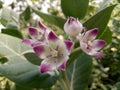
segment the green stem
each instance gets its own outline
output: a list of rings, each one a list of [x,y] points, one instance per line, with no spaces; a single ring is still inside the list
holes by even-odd
[[[60,79],[60,83],[61,83],[62,90],[68,90],[66,86],[66,84],[63,79]]]
[[[63,85],[64,83],[65,90],[70,90],[70,86],[69,82],[66,71],[62,71],[62,77],[63,75],[62,79],[63,77],[62,81],[63,79]]]
[[[71,53],[73,53],[81,49],[80,47],[73,49]]]

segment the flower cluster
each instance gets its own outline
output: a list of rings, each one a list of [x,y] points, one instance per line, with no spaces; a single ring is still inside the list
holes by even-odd
[[[99,29],[95,28],[91,30],[88,30],[88,31],[84,28],[83,28],[82,24],[78,21],[79,20],[72,17],[69,17],[67,21],[64,26],[64,29],[66,33],[70,38],[71,40],[75,40],[75,39],[79,41],[80,42],[80,46],[83,51],[89,55],[94,56],[98,56],[96,57],[102,58],[103,56],[101,52],[98,52],[98,50],[100,50],[106,43],[104,40],[96,39],[96,37],[98,34],[98,30]]]
[[[64,70],[66,66],[66,63],[69,58],[70,53],[74,43],[72,41],[68,40],[63,40],[58,37],[54,32],[50,30],[44,25],[40,22],[38,24],[40,28],[40,30],[37,29],[33,27],[29,27],[28,32],[29,30],[29,35],[30,35],[32,39],[24,39],[23,42],[24,43],[32,47],[35,53],[42,59],[44,60],[41,63],[40,68],[40,72],[43,73],[49,71],[56,70],[54,69],[59,69]]]
[[[64,25],[64,29],[67,35],[68,35],[71,40],[63,40],[58,37],[54,32],[48,29],[45,25],[40,22],[38,24],[40,29],[35,28],[33,27],[29,27],[28,30],[29,34],[31,37],[31,39],[24,39],[23,42],[24,43],[32,47],[34,51],[39,57],[39,58],[43,59],[40,66],[40,72],[42,73],[50,71],[57,70],[55,69],[65,70],[66,64],[69,58],[69,56],[73,47],[74,43],[73,41],[78,41],[80,42],[80,46],[83,51],[89,55],[94,56],[98,56],[96,57],[102,58],[102,56],[103,56],[101,52],[97,52],[107,43],[103,40],[97,39],[95,39],[98,33],[98,29],[96,28],[88,31],[82,27],[84,26],[78,21],[79,20],[72,17],[69,17],[65,24]]]

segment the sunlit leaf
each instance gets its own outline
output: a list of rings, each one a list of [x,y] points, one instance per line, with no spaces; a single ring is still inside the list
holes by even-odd
[[[19,15],[15,12],[14,11],[4,7],[3,9],[2,7],[1,18],[3,22],[3,20],[7,23],[5,24],[4,22],[4,25],[7,25],[8,21],[9,22],[15,23],[18,22],[19,18]]]
[[[18,84],[24,87],[35,88],[45,88],[50,87],[56,82],[58,75],[57,73],[57,76],[55,72],[46,73],[42,74],[39,72],[39,66],[34,65],[27,61],[25,57],[22,55],[26,52],[30,52],[29,51],[31,48],[22,43],[23,42],[19,39],[8,35],[0,34],[0,54],[4,56],[9,60],[8,62],[4,64],[0,64],[0,74],[1,74],[11,80],[17,84]]]
[[[6,28],[9,28],[18,29],[18,25],[14,22],[8,22],[6,26]]]

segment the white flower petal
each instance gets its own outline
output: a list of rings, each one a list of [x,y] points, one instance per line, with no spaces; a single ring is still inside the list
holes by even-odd
[[[31,46],[33,44],[33,40],[31,39],[24,39],[22,42],[27,45]]]
[[[88,42],[86,41],[91,41],[95,39],[98,33],[98,29],[96,28],[91,30],[90,30],[85,33],[83,39],[83,41]]]
[[[44,60],[44,61],[41,62],[40,68],[40,72],[43,73],[55,70],[57,68],[54,67],[50,64]]]
[[[28,30],[30,35],[33,39],[37,39],[39,34],[38,30],[37,29],[33,27],[29,27]]]
[[[88,45],[87,43],[81,42],[80,44],[81,48],[84,52],[88,54],[91,50],[91,49]]]
[[[95,50],[99,50],[107,43],[103,40],[94,40],[92,44],[92,49]]]
[[[72,48],[74,43],[73,42],[68,40],[64,40],[64,42],[69,53],[70,53],[70,52]]]
[[[57,35],[53,32],[51,31],[48,35],[48,40],[54,41],[58,40],[58,39]]]
[[[42,59],[46,58],[46,54],[45,47],[46,49],[45,45],[39,44],[41,45],[38,45],[34,47],[33,48],[34,52]]]
[[[44,24],[41,24],[43,23],[39,21],[38,24],[40,28],[41,29],[45,31],[47,28]]]
[[[58,68],[58,69],[65,70],[67,62],[69,58],[68,56],[67,56],[62,63]]]
[[[102,58],[103,56],[104,55],[100,52],[92,51],[89,53],[89,55],[96,56],[99,58]]]

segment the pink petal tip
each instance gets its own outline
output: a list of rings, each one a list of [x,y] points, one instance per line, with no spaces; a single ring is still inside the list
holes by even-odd
[[[22,39],[22,43],[23,43],[30,46],[32,45],[32,40],[28,39],[24,39],[23,41]]]
[[[33,48],[33,49],[38,56],[41,57],[41,53],[42,55],[45,50],[43,45],[40,45]]]
[[[37,29],[33,27],[29,27],[28,29],[29,33],[31,36],[35,36],[38,35],[38,30]]]
[[[40,28],[40,29],[45,30],[47,29],[45,25],[40,22],[38,22],[38,24]]]
[[[51,31],[48,35],[48,40],[53,40],[53,41],[58,39],[58,38],[55,33]]]
[[[72,48],[74,43],[72,41],[66,40],[64,42],[68,51],[70,52]]]
[[[53,67],[49,64],[48,63],[43,61],[40,66],[40,72],[43,73],[50,71],[54,70],[53,69]]]

